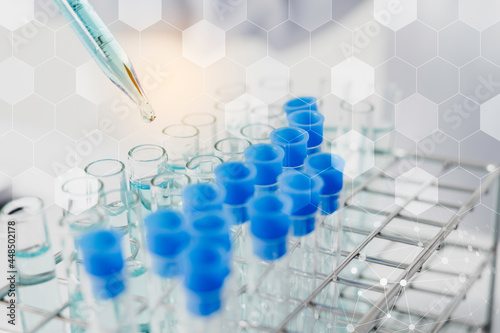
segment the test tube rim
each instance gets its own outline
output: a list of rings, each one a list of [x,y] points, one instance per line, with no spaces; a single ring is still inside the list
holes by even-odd
[[[86,176],[82,176],[69,179],[62,184],[61,188],[63,192],[64,193],[68,195],[75,196],[80,196],[84,197],[89,195],[98,194],[102,194],[104,185],[103,182],[96,177],[89,175],[84,175]],[[92,192],[78,193],[68,191],[68,184],[79,180],[83,180],[83,179],[95,181],[98,185],[98,186],[97,190]]]
[[[192,126],[196,128],[201,127],[209,126],[215,124],[216,122],[216,118],[213,114],[206,112],[193,112],[195,113],[190,113],[184,116],[181,121],[183,123],[181,124]],[[201,116],[209,116],[211,120],[210,122],[199,124],[193,124],[186,121],[186,119],[187,119],[194,116]]]
[[[151,179],[151,186],[156,187],[160,184],[155,184],[155,181],[161,177],[168,175],[171,176],[175,176],[178,178],[183,178],[187,180],[187,182],[184,186],[191,184],[191,177],[189,177],[189,175],[182,173],[165,171],[163,172],[158,174]]]
[[[248,140],[243,138],[233,137],[228,137],[217,141],[214,145],[214,149],[221,154],[226,155],[232,155],[243,154],[246,149],[252,145],[252,143]],[[225,152],[221,150],[220,151],[219,145],[225,142],[229,142],[227,141],[238,141],[247,143],[248,145],[240,152],[235,153],[231,152]]]
[[[324,115],[317,111],[307,110],[298,110],[287,115],[287,119],[291,127],[297,127],[304,126],[311,127],[321,125],[324,123],[325,119]],[[312,119],[312,117],[316,117],[315,122],[305,123],[299,123],[296,119],[297,117],[307,113],[311,115],[310,119]]]
[[[298,127],[294,126],[285,126],[287,127],[282,127],[278,128],[271,132],[270,136],[271,142],[278,145],[281,145],[273,142],[273,138],[279,139],[283,141],[279,142],[283,145],[291,146],[307,144],[307,142],[309,139],[309,134],[304,130]],[[297,131],[301,134],[296,136],[298,137],[302,136],[304,137],[296,142],[290,142],[286,140],[282,140],[283,138],[276,133],[282,132],[286,130],[290,130],[292,129]]]
[[[225,162],[219,157],[214,155],[197,155],[190,159],[186,164],[186,170],[195,170],[200,166],[199,164],[195,167],[191,168],[191,163],[195,160],[201,159],[202,158],[218,160],[216,161],[220,162],[219,165]]]
[[[180,124],[174,124],[166,126],[162,131],[162,134],[168,137],[173,138],[184,139],[196,137],[199,135],[199,130],[195,126],[182,123],[178,123]],[[188,127],[192,129],[194,129],[194,134],[189,135],[185,136],[174,135],[166,133],[167,130],[175,127]]]
[[[134,147],[129,150],[128,155],[129,160],[133,160],[134,162],[145,163],[153,162],[162,160],[163,157],[165,157],[165,162],[168,161],[168,156],[165,149],[159,145],[153,144],[142,144]],[[133,153],[138,149],[142,149],[146,147],[158,149],[162,152],[161,155],[155,158],[151,159],[138,159],[133,156]]]
[[[257,126],[268,127],[266,128],[271,129],[270,132],[271,132],[276,129],[276,128],[268,124],[262,123],[250,123],[252,124],[247,124],[243,126],[240,130],[240,133],[243,137],[254,140],[267,140],[268,138],[269,137],[266,138],[256,137],[245,134],[244,135],[244,130],[249,128],[253,126]]]
[[[119,160],[115,159],[100,159],[92,162],[87,165],[84,170],[88,175],[99,178],[111,177],[119,174],[123,171],[125,170],[125,164]],[[121,169],[113,173],[105,174],[97,174],[89,172],[89,168],[97,163],[102,162],[107,162],[109,161],[118,162],[121,167]]]
[[[374,111],[375,108],[374,107],[373,103],[372,103],[368,101],[361,101],[353,105],[348,103],[344,100],[343,99],[340,103],[341,110],[347,112],[349,112],[353,114],[368,114]],[[365,103],[370,107],[366,110],[355,110],[353,106],[356,105],[360,104],[361,103]],[[352,108],[348,108],[347,105],[350,105],[351,107]]]

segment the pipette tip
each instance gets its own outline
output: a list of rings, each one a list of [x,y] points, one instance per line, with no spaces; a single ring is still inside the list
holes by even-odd
[[[149,123],[150,122],[154,121],[156,118],[156,116],[153,108],[149,102],[150,101],[145,101],[139,105],[141,115],[144,121]]]

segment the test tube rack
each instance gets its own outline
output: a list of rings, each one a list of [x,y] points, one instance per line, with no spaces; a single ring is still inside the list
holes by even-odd
[[[344,246],[341,263],[328,275],[320,276],[322,281],[305,299],[291,299],[294,308],[277,327],[253,327],[249,322],[239,321],[235,325],[257,329],[266,332],[290,332],[289,325],[301,312],[308,311],[321,321],[321,313],[336,313],[339,332],[490,332],[494,309],[496,261],[500,219],[500,186],[500,169],[494,165],[484,165],[436,157],[419,157],[419,165],[439,179],[422,182],[416,179],[406,180],[415,190],[406,197],[395,200],[394,186],[381,186],[382,183],[391,184],[390,170],[395,170],[403,163],[414,160],[415,152],[399,152],[395,154],[376,154],[375,164],[378,168],[373,168],[345,186],[345,205],[341,212],[344,222]],[[89,323],[68,317],[67,302],[54,311],[50,312],[18,304],[18,311],[39,314],[43,319],[28,333],[34,333],[51,320],[88,328]],[[318,302],[318,295],[331,283],[337,284],[340,296],[337,308]],[[441,176],[453,173],[457,168],[476,176],[478,181],[475,187],[462,180],[447,180]],[[488,227],[489,239],[478,238],[463,228],[463,221],[477,222],[477,227]],[[417,204],[429,205],[428,214],[414,215],[405,208]],[[147,310],[147,299],[136,298],[138,312]],[[4,307],[7,287],[0,288],[0,304]],[[438,199],[425,195],[431,189],[439,191]],[[481,216],[481,210],[490,212],[490,219]],[[60,252],[54,257],[58,264],[63,260]],[[65,287],[66,279],[59,278],[61,288]],[[170,305],[161,304],[173,312],[177,310]],[[245,286],[239,292],[245,293]]]

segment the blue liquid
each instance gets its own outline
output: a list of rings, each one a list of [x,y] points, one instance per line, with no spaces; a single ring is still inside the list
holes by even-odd
[[[153,177],[149,178],[142,179],[138,181],[130,181],[130,185],[131,191],[137,193],[143,206],[149,211],[151,210],[151,200],[152,200],[150,184],[152,178]]]

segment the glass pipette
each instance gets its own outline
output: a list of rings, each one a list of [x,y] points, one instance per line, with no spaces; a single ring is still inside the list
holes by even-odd
[[[101,69],[110,79],[113,83],[117,86],[137,104],[140,110],[142,118],[147,122],[153,121],[156,117],[154,111],[147,98],[138,80],[134,69],[130,60],[122,48],[113,36],[104,23],[87,0],[54,0],[62,14],[71,25],[73,29]]]

